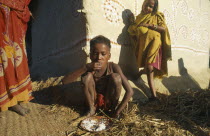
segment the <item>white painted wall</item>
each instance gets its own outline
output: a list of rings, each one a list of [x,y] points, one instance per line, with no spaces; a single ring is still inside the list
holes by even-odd
[[[86,44],[86,52],[88,52],[90,39],[100,34],[110,38],[112,42],[112,47],[111,51],[112,55],[111,61],[121,64],[123,70],[129,75],[134,75],[137,71],[133,49],[129,41],[127,30],[128,25],[127,20],[128,15],[131,11],[136,16],[140,13],[143,0],[43,0],[39,0],[35,1],[34,18],[32,25],[32,76],[39,78],[63,75],[74,70],[86,62],[86,57],[82,49]],[[170,89],[197,88],[207,88],[209,81],[209,58],[210,36],[210,0],[159,0],[160,7],[159,10],[165,14],[166,19],[171,37],[172,43],[172,47],[173,61],[168,62],[169,68],[169,77],[162,80],[164,81],[156,80],[157,87],[164,90]],[[189,75],[180,75],[179,71],[181,66],[181,71],[187,69]],[[146,80],[146,79],[143,75],[143,79]]]
[[[173,81],[169,80],[171,82],[170,86],[174,86],[169,89],[177,89],[177,80],[183,80],[182,83],[186,85],[185,89],[189,87],[195,88],[199,87],[203,88],[207,88],[209,84],[209,58],[210,36],[210,25],[208,25],[210,22],[210,0],[160,0],[159,3],[159,11],[163,12],[165,15],[171,37],[172,43],[172,52],[173,60],[168,63],[169,69],[169,77],[177,78]],[[101,34],[111,39],[112,43],[112,57],[111,61],[121,64],[122,67],[126,73],[135,74],[137,69],[136,68],[135,59],[133,55],[132,47],[129,42],[127,31],[127,25],[126,23],[127,19],[127,15],[129,10],[137,16],[140,13],[143,0],[93,0],[91,1],[84,1],[84,6],[87,18],[88,36],[91,38],[97,35]],[[179,70],[187,69],[189,75],[182,76],[182,77],[186,79],[180,79],[180,75]],[[190,81],[187,85],[184,80],[188,80]],[[156,83],[160,86],[162,84]],[[159,88],[167,89],[163,87]],[[180,89],[184,87],[183,85]],[[199,86],[196,84],[199,83]]]

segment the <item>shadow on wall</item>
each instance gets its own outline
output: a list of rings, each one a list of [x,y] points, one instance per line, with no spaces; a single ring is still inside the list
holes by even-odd
[[[122,13],[122,17],[124,25],[125,25],[123,29],[122,28],[122,32],[118,37],[117,41],[121,46],[121,50],[119,60],[119,64],[125,74],[128,78],[134,76],[138,71],[135,60],[136,60],[134,55],[134,51],[133,47],[130,42],[130,38],[128,33],[127,30],[129,26],[129,17],[132,13],[133,14],[129,9],[125,9]]]
[[[26,46],[27,56],[29,68],[32,64],[32,44],[31,29],[31,24],[32,20],[31,19],[28,23],[28,28],[26,32],[25,43],[26,41]]]
[[[26,42],[28,46],[28,50],[30,69],[32,80],[45,80],[51,77],[58,77],[66,74],[73,71],[86,63],[87,56],[85,52],[82,48],[86,45],[86,21],[84,13],[80,12],[83,8],[83,0],[37,0],[31,2],[30,9],[33,15],[33,20],[29,23],[29,27],[27,35]]]
[[[29,22],[28,23],[28,27],[26,33],[25,41],[26,43],[26,47],[28,62],[29,68],[32,64],[32,35],[31,30],[32,32],[31,28],[32,30],[32,23],[34,19],[34,16],[36,15],[33,14],[32,15]],[[32,14],[33,12],[37,10],[38,2],[36,1],[31,1],[29,5],[29,8]]]
[[[201,90],[201,88],[200,86],[188,72],[184,65],[183,59],[181,57],[178,61],[179,73],[182,76],[172,76],[164,78],[163,77],[162,83],[167,89],[170,92],[180,91],[185,90],[183,91],[192,90]],[[134,95],[133,99],[137,99],[141,98],[143,101],[147,99],[147,98],[151,96],[150,89],[147,84],[148,83],[145,83],[143,79],[141,77],[137,79],[139,80],[132,80],[132,81],[135,85],[135,86],[139,88],[140,89],[134,89]]]
[[[170,91],[176,91],[182,89],[182,90],[195,89],[201,89],[201,87],[199,85],[194,79],[188,72],[184,65],[184,62],[182,58],[178,59],[179,74],[182,76],[171,76],[167,78],[164,78],[162,81],[163,85]]]
[[[210,72],[210,54],[209,55],[209,74]],[[210,88],[210,77],[209,79],[209,90]],[[210,51],[208,52],[210,53]]]

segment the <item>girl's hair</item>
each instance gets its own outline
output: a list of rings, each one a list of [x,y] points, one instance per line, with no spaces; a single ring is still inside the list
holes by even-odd
[[[90,45],[90,50],[92,50],[95,45],[99,43],[100,43],[104,44],[110,48],[111,48],[111,43],[109,39],[101,35],[97,36],[92,39],[91,38]]]
[[[159,4],[158,5],[158,0],[154,0],[155,2],[153,10],[153,14],[157,13]]]

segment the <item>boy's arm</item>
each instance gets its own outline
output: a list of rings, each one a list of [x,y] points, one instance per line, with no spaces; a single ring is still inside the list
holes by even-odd
[[[64,85],[74,82],[77,78],[83,74],[88,71],[100,70],[101,68],[101,66],[94,62],[90,62],[92,63],[88,63],[82,67],[73,72],[69,73],[70,74],[65,75],[61,82],[62,82],[63,86]]]
[[[84,65],[84,66],[64,76],[64,78],[62,80],[62,84],[64,85],[74,82],[77,78],[83,74],[88,70],[86,65]]]
[[[113,68],[115,73],[117,73],[121,76],[122,84],[122,85],[126,92],[121,103],[120,104],[117,108],[114,114],[114,117],[117,117],[125,107],[128,102],[133,95],[134,91],[133,93],[133,90],[130,85],[127,79],[123,73],[119,65],[113,63]]]

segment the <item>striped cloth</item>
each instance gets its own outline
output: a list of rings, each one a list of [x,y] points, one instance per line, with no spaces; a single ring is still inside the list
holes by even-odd
[[[27,61],[27,57],[25,47],[25,35],[27,27],[27,23],[30,17],[30,12],[28,9],[29,0],[0,0],[0,111],[5,111],[10,107],[15,105],[19,102],[27,102],[32,99],[31,92],[32,92],[32,88]]]

